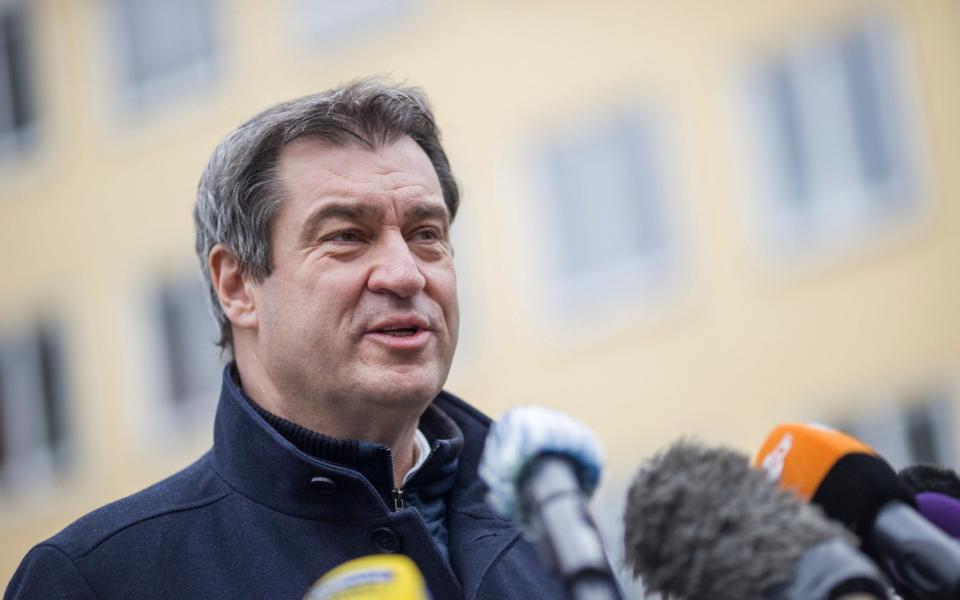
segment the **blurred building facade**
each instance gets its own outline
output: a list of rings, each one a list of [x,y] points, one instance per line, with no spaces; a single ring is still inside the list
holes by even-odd
[[[623,485],[643,457],[685,434],[755,452],[767,431],[783,420],[812,420],[836,424],[875,444],[895,465],[932,461],[957,467],[960,390],[960,128],[960,6],[952,0],[880,0],[608,2],[369,0],[2,0],[0,4],[0,250],[5,258],[0,298],[0,575],[5,583],[28,548],[94,507],[137,490],[189,463],[209,446],[221,367],[193,251],[191,211],[198,176],[219,138],[262,107],[363,75],[384,74],[425,88],[434,105],[465,200],[454,228],[463,319],[460,347],[448,388],[495,416],[516,404],[539,403],[574,414],[600,433],[611,460],[609,482],[597,505],[598,519],[615,534]]]

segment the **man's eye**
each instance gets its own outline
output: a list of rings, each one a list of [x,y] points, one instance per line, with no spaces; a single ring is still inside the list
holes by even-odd
[[[421,241],[434,241],[442,239],[440,232],[436,229],[431,227],[432,228],[423,228],[414,232],[413,239]]]
[[[350,230],[338,232],[328,237],[327,240],[331,241],[352,243],[361,241],[360,234],[355,231]]]

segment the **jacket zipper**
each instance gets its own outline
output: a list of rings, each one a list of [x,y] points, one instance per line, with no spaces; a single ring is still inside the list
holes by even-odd
[[[424,462],[420,467],[405,476],[405,481],[399,486],[391,490],[391,495],[394,507],[394,512],[398,512],[406,507],[403,498],[404,489],[402,484],[412,479],[416,473],[420,471],[433,457],[434,448],[432,446],[430,452]],[[388,467],[391,479],[393,478],[393,459],[392,454],[387,451]]]
[[[404,508],[403,493],[403,485],[402,484],[391,490],[391,497],[393,501],[393,508],[394,512],[398,512]],[[388,472],[390,480],[391,482],[393,480],[394,470],[394,464],[393,457],[390,451],[388,449],[386,453]]]

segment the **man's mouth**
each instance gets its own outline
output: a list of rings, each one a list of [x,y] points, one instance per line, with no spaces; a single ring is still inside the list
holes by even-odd
[[[375,330],[375,332],[395,337],[409,337],[417,334],[420,330],[420,328],[413,326],[408,327],[394,327]]]

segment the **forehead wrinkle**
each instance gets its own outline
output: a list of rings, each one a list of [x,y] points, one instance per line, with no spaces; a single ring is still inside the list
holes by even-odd
[[[419,180],[419,178],[406,171],[394,171],[378,174],[383,176],[386,181],[382,181],[378,184],[374,184],[378,192],[387,195],[393,196],[393,201],[410,199],[414,201],[419,201],[418,199],[431,196],[432,192],[430,185]]]
[[[385,196],[397,195],[400,199],[421,197],[431,195],[431,190],[429,186],[419,182],[401,181],[390,181],[398,178],[388,176],[387,185],[383,182],[373,181],[368,177],[350,177],[334,172],[328,171],[330,177],[311,186],[310,195],[317,199],[328,197],[362,202],[366,198],[375,199]],[[394,172],[400,175],[410,175],[403,172]]]

